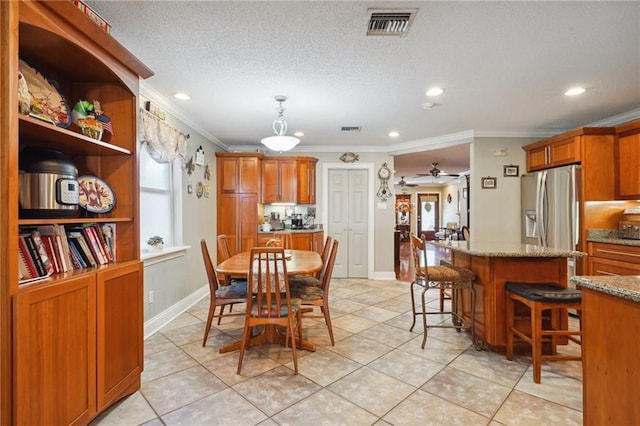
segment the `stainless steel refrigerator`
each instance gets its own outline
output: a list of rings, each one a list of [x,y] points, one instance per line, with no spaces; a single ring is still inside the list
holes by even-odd
[[[580,191],[579,173],[575,172],[579,166],[572,165],[545,170],[523,175],[521,179],[522,243],[542,246],[566,250],[576,250],[580,233],[579,215]],[[573,257],[568,259],[568,277],[575,275],[575,265]]]

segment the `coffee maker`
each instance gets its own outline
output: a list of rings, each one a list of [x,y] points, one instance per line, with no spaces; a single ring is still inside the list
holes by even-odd
[[[301,214],[293,214],[291,218],[291,228],[294,229],[303,229],[303,215]]]

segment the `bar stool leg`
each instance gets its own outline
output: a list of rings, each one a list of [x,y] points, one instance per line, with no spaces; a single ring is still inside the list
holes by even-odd
[[[425,294],[429,287],[428,288],[428,283],[424,283],[426,284],[425,288],[422,292],[421,296],[422,306],[422,310],[423,328],[424,332],[423,337],[421,348],[424,349],[426,343],[427,337],[427,329],[426,308]]]
[[[541,367],[542,345],[542,312],[537,303],[531,309],[531,324],[532,330],[531,334],[532,338],[532,354],[533,372],[534,382],[539,384],[541,381]]]
[[[506,334],[506,356],[507,360],[513,360],[513,356],[514,336],[513,329],[515,322],[514,316],[515,306],[515,300],[513,299],[507,294],[506,313],[507,321]]]
[[[414,286],[417,280],[415,280],[411,283],[410,288],[412,307],[412,314],[413,312],[412,319],[412,323],[410,327],[409,331],[412,331],[415,325],[416,321],[416,316],[417,314],[415,309],[415,305]]]

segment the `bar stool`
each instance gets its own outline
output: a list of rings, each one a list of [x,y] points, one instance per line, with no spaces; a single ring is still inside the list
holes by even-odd
[[[582,330],[559,330],[559,325],[561,310],[572,309],[581,310],[581,291],[574,289],[565,288],[553,283],[542,283],[536,284],[528,283],[506,282],[505,286],[507,298],[506,314],[507,318],[507,336],[506,359],[513,360],[514,335],[532,345],[533,378],[535,383],[541,383],[541,363],[545,360],[578,360],[582,360],[582,356],[568,355],[558,355],[556,348],[561,339],[568,339],[581,345]],[[515,307],[517,301],[529,307],[530,313],[530,320],[531,334],[528,335],[515,327]],[[543,354],[542,346],[543,342],[551,342],[551,355]],[[543,312],[551,310],[551,314],[543,319]],[[549,328],[543,328],[545,324],[549,324]]]
[[[470,331],[474,345],[479,351],[483,346],[483,341],[475,336],[475,315],[476,291],[473,284],[476,277],[473,271],[446,263],[436,266],[428,266],[425,244],[423,240],[412,234],[411,239],[415,270],[415,278],[411,285],[411,294],[413,321],[409,331],[413,330],[418,315],[422,316],[424,333],[421,347],[424,349],[426,342],[428,328],[454,328],[458,331],[465,329]],[[427,313],[426,306],[425,293],[430,288],[451,290],[452,294],[451,310],[447,312],[436,311]],[[469,290],[471,297],[471,317],[468,325],[464,324],[463,317],[457,310],[457,301],[462,290]],[[451,314],[453,325],[427,325],[427,314]],[[416,311],[414,288],[415,284],[424,287],[421,294],[422,310]],[[422,261],[420,254],[422,250]]]

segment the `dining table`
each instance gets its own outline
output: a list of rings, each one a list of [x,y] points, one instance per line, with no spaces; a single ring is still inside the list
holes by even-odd
[[[300,275],[311,275],[316,273],[322,268],[322,260],[319,254],[315,251],[303,250],[285,250],[285,254],[287,271],[287,276]],[[216,266],[216,273],[231,276],[239,276],[243,275],[248,277],[251,261],[251,255],[250,251],[244,251],[236,254],[225,260]],[[286,333],[275,326],[266,325],[261,333],[251,336],[249,346],[271,343],[287,345]],[[236,341],[220,348],[219,353],[225,353],[240,349],[241,341]],[[301,349],[312,351],[316,351],[316,345],[311,342],[304,340],[297,340],[297,346]]]

